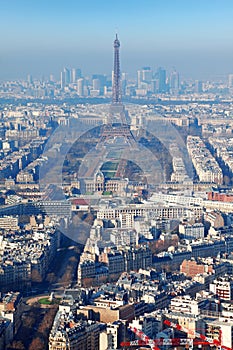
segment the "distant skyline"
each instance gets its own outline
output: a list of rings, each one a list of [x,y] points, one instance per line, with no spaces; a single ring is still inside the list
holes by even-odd
[[[100,73],[110,74],[112,69],[112,44],[117,29],[121,43],[121,69],[128,72],[132,75],[143,66],[150,66],[155,70],[159,65],[169,69],[176,68],[184,78],[205,79],[226,75],[233,72],[233,0],[146,0],[142,1],[122,0],[115,1],[99,0],[80,1],[76,0],[42,0],[38,1],[26,0],[0,0],[0,7],[1,18],[0,25],[1,34],[0,69],[0,80],[25,78],[29,74],[37,78],[51,74],[58,78],[63,67],[80,67],[85,74]]]

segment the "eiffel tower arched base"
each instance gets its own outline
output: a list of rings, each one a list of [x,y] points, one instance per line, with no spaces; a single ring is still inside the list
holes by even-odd
[[[111,124],[104,124],[103,129],[100,140],[98,144],[108,143],[117,138],[124,138],[127,143],[129,144],[130,148],[136,149],[137,148],[137,142],[134,137],[130,129],[130,126],[126,124],[118,123],[115,123]]]

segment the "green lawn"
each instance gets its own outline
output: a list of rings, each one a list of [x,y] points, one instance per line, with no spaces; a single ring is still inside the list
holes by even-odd
[[[110,191],[105,191],[101,194],[106,195],[112,195],[112,192]]]
[[[116,171],[105,171],[107,172],[104,171],[103,173],[105,178],[110,179],[115,177]]]
[[[119,162],[109,162],[111,161],[104,163],[101,168],[101,171],[116,171],[118,167]]]
[[[51,302],[49,299],[49,297],[45,297],[38,300],[38,302],[42,305],[50,305],[59,304],[59,302],[60,298],[54,298],[54,296]]]
[[[50,301],[48,297],[44,297],[46,298],[42,298],[38,300],[39,303],[45,305],[51,305],[53,302]]]

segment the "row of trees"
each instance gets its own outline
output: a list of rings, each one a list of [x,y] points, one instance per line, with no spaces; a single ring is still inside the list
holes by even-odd
[[[57,305],[54,305],[45,311],[47,312],[43,315],[41,311],[45,309],[41,309],[37,306],[33,306],[29,313],[24,317],[22,324],[17,336],[17,340],[14,340],[10,346],[8,346],[7,350],[44,350],[47,348],[49,333],[53,323],[53,321],[57,311]]]

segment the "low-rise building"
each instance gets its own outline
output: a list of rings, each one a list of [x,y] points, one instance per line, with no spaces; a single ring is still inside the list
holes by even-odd
[[[220,299],[225,300],[229,300],[227,301],[233,300],[233,278],[226,275],[226,276],[216,278],[210,285],[210,291],[217,295],[219,298]]]
[[[78,321],[72,313],[67,313],[60,311],[58,311],[55,317],[52,328],[50,332],[49,339],[49,350],[99,350],[99,337],[104,327],[103,324],[90,321]]]
[[[203,224],[202,223],[188,224],[181,223],[179,226],[179,232],[183,237],[184,239],[193,240],[201,238],[204,238],[204,233],[205,229]]]

